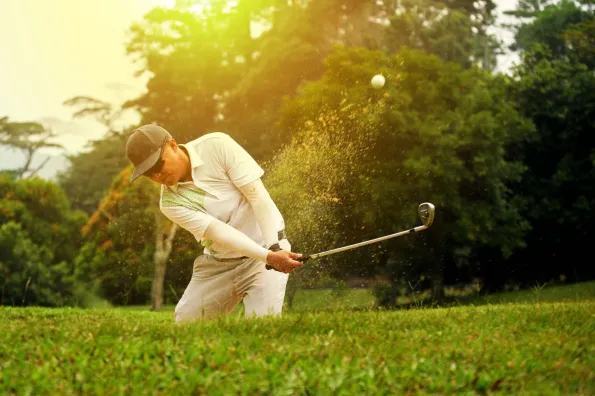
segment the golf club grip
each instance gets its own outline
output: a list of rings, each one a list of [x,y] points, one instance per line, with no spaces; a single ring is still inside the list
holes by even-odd
[[[303,256],[296,259],[294,260],[302,262],[304,262],[311,258],[310,257],[309,255],[303,255]],[[274,269],[276,271],[281,272],[279,271],[273,267],[267,264],[265,264],[265,268],[268,270]]]

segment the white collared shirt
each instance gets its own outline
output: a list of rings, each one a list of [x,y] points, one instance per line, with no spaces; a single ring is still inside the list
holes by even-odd
[[[189,154],[193,181],[180,183],[173,186],[162,185],[159,205],[162,212],[172,221],[193,234],[195,238],[205,246],[204,253],[220,258],[232,258],[242,256],[225,245],[204,239],[204,234],[213,218],[217,219],[244,233],[259,245],[265,248],[265,241],[251,205],[240,191],[239,188],[261,177],[265,172],[249,154],[227,134],[219,132],[213,132],[187,143],[179,145],[185,148]],[[278,230],[283,230],[285,226],[282,216]]]

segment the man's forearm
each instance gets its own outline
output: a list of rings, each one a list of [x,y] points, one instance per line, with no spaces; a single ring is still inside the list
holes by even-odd
[[[213,219],[205,232],[204,237],[207,239],[215,241],[226,246],[242,255],[256,259],[266,263],[269,250],[260,246],[246,235],[234,228],[224,223],[217,219]]]
[[[269,247],[278,242],[278,229],[281,222],[281,215],[261,180],[259,179],[254,181],[240,188],[240,189],[251,205],[255,214],[256,218],[265,240],[265,246]]]

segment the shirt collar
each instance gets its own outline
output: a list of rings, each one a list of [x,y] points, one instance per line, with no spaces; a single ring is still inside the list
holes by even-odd
[[[203,164],[203,162],[199,155],[196,152],[196,151],[191,143],[186,143],[188,144],[179,144],[178,146],[183,148],[188,152],[191,164],[191,168],[193,169]]]
[[[178,144],[179,147],[183,147],[189,155],[191,170],[195,168],[202,165],[204,163],[200,157],[196,152],[191,142],[184,144]],[[168,186],[172,191],[177,192],[178,186],[181,184],[190,183],[194,183],[194,172],[191,172],[191,174],[193,181],[191,182],[178,183],[172,186]]]

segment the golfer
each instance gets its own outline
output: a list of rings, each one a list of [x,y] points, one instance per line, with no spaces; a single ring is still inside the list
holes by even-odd
[[[209,318],[229,313],[243,298],[246,316],[280,315],[289,273],[303,264],[295,259],[303,255],[291,252],[291,246],[286,237],[284,219],[259,178],[265,173],[252,157],[227,134],[218,132],[206,134],[186,144],[178,144],[169,132],[153,123],[137,128],[128,140],[126,147],[127,156],[134,166],[131,182],[142,175],[162,185],[159,202],[160,209],[166,217],[191,233],[205,247],[204,252],[195,259],[191,280],[175,309],[175,322]]]

